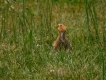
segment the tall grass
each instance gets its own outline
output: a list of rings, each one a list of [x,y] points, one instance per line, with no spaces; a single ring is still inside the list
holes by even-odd
[[[13,1],[9,0],[1,0],[0,3],[0,80],[8,80],[6,79],[13,80],[15,79],[42,80],[46,79],[51,80],[71,80],[69,79],[76,80],[104,80],[106,79],[105,64],[106,62],[105,57],[106,59],[105,53],[106,51],[105,46],[105,42],[106,38],[105,37],[106,33],[105,24],[105,12],[105,2],[103,6],[102,4],[104,2],[100,3],[97,1],[88,0],[84,1],[78,0],[57,0],[59,1],[53,0],[35,0],[37,1],[29,0],[31,1],[23,0],[18,0]],[[67,27],[66,35],[73,46],[73,50],[69,52],[64,51],[64,50],[57,52],[52,51],[52,42],[57,38],[58,34],[58,29],[57,31],[58,23],[62,23],[61,22],[65,24]],[[102,8],[103,7],[103,9],[99,9]]]
[[[86,10],[87,20],[88,30],[88,34],[90,39],[89,40],[93,42],[93,41],[91,40],[95,38],[98,44],[100,40],[99,39],[99,33],[98,28],[99,30],[98,25],[98,21],[97,23],[98,20],[97,15],[95,9],[94,4],[93,4],[89,2],[88,1],[88,0],[85,1],[86,6]],[[94,28],[94,32],[92,31],[91,30],[92,26]],[[91,24],[91,25],[90,26],[90,24]]]
[[[103,20],[102,29],[103,33],[102,31],[103,37],[102,35],[103,39],[103,45],[102,45],[104,49],[105,53],[106,52],[106,48],[105,50],[106,44],[106,30],[105,32],[106,27],[105,29],[106,19],[104,17]],[[106,64],[105,59],[104,55],[106,55],[102,53],[102,80],[105,80],[106,76],[105,78],[105,62]],[[105,16],[105,11],[104,13],[105,10],[104,6],[106,6],[106,2],[105,4],[106,1],[101,1],[102,7],[101,5],[101,9],[104,9],[102,12],[102,16]]]
[[[50,39],[45,42],[50,42],[52,38],[52,32],[51,34],[52,30],[51,24],[52,20],[52,6],[53,2],[49,0],[44,1],[46,2],[40,1],[38,1],[38,5],[39,13],[38,12],[40,19],[40,23],[39,27],[41,31],[40,33],[41,39],[42,41],[40,42],[43,42],[45,41],[47,37]],[[41,35],[44,34],[43,36]],[[42,3],[43,3],[43,4],[42,5]],[[46,5],[47,4],[49,5]],[[42,44],[43,43],[41,43],[41,44]]]
[[[96,39],[96,44],[98,44],[99,46],[101,46],[101,43],[104,43],[103,45],[106,45],[104,42],[105,37],[104,35],[105,33],[104,30],[102,30],[103,37],[102,38],[103,39],[103,42],[102,42],[102,40],[101,41],[99,35],[101,36],[101,34],[99,34],[101,32],[99,31],[98,18],[97,18],[97,13],[96,13],[96,10],[94,4],[92,4],[92,3],[88,2],[88,0],[86,0],[85,4],[86,3],[86,15],[87,15],[88,34],[90,35],[87,37],[90,38],[89,40],[90,42],[93,42],[91,37],[93,36],[94,39]],[[106,73],[104,72],[105,71],[105,68],[104,68],[105,66],[104,66],[104,56],[103,55],[105,55],[103,53],[99,55],[101,55],[102,60],[101,61],[102,62],[102,80],[105,80],[105,77],[104,76],[105,74],[104,73]],[[93,31],[91,31],[91,26],[93,26],[95,31],[93,34]],[[103,8],[104,9],[103,12],[101,15],[103,15],[104,16],[104,11],[106,10]],[[93,24],[93,25],[90,25],[90,21],[91,21],[91,24]],[[105,23],[103,22],[103,26]],[[105,19],[103,21],[105,21]],[[103,5],[104,6],[104,5]],[[91,17],[91,18],[90,18]],[[91,20],[90,19],[91,19]],[[94,40],[95,41],[95,40]],[[105,51],[105,50],[104,50]]]

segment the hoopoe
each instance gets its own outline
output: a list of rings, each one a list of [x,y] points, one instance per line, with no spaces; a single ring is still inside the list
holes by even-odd
[[[59,50],[63,49],[62,48],[66,50],[67,52],[67,50],[71,50],[72,48],[72,46],[69,42],[65,34],[66,33],[66,29],[67,27],[63,24],[58,24],[58,28],[59,34],[57,38],[53,43],[52,45],[54,50],[57,50],[55,51]]]

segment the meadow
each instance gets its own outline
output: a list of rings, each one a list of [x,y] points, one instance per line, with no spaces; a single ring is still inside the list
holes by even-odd
[[[0,80],[106,80],[106,0],[0,0]],[[57,38],[58,34],[58,23],[62,23],[67,26],[67,32],[66,30],[67,35],[66,35],[68,38],[73,47],[72,51],[67,52],[63,50],[62,50],[58,52],[53,51],[52,46],[53,41]]]

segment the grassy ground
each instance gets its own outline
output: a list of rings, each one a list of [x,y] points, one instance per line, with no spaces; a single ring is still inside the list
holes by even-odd
[[[21,0],[16,1],[8,0],[1,0],[0,3],[0,80],[24,80],[22,79],[29,80],[105,80],[106,78],[106,45],[106,22],[106,7],[105,0],[103,0],[95,2],[85,0],[85,2],[80,2],[80,0],[78,2],[75,0],[68,2],[68,0],[57,0],[59,1],[53,0],[38,1],[29,0],[31,1]],[[73,50],[69,52],[65,52],[64,50],[58,52],[58,53],[53,51],[52,48],[52,43],[56,38],[58,36],[58,32],[57,27],[58,27],[58,23],[62,23],[66,25],[67,27],[67,38],[68,36],[70,42],[73,46]]]

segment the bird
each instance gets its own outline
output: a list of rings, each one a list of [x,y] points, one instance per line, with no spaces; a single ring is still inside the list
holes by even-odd
[[[72,46],[69,42],[68,38],[66,36],[66,31],[67,27],[63,24],[58,24],[58,31],[59,33],[57,38],[52,44],[53,49],[56,51],[64,49],[66,51],[72,50]]]

